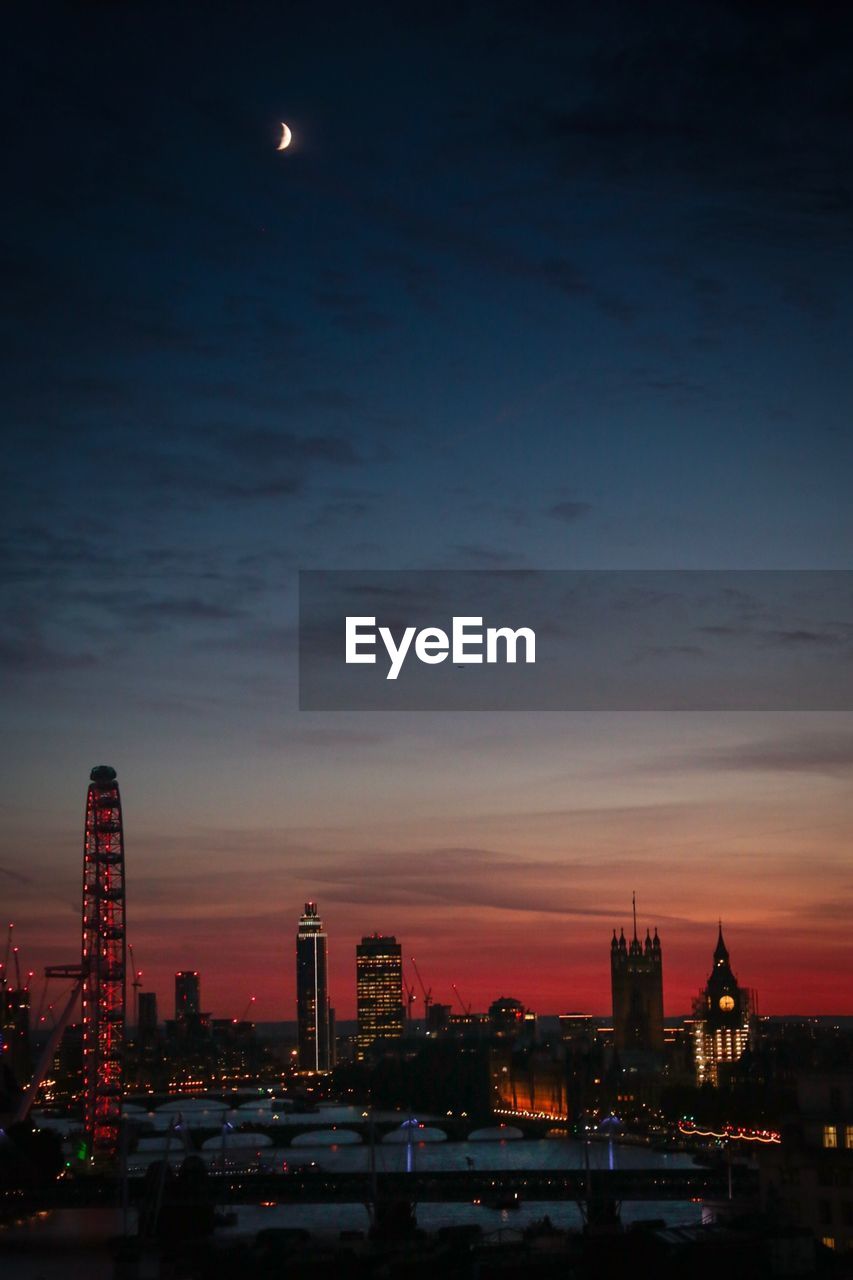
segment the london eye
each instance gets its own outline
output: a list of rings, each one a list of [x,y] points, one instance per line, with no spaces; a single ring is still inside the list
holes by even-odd
[[[101,765],[91,771],[86,803],[82,902],[81,1007],[83,1061],[84,1121],[91,1156],[95,1162],[114,1158],[118,1146],[122,1106],[124,1034],[125,1030],[125,886],[123,829],[120,793],[115,769]]]

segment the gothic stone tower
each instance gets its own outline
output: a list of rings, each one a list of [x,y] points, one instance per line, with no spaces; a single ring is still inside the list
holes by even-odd
[[[660,940],[656,928],[653,938],[647,929],[644,943],[640,942],[637,933],[635,906],[633,937],[629,945],[622,930],[618,939],[614,928],[611,946],[611,976],[614,1034],[615,1044],[618,1051],[662,1052],[664,1043],[663,1020],[662,955]]]

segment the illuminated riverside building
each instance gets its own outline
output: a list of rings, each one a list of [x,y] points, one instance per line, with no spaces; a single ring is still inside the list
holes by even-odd
[[[662,949],[656,928],[653,938],[647,929],[644,943],[640,941],[637,933],[636,908],[634,903],[633,936],[629,944],[622,929],[618,938],[614,929],[611,944],[611,979],[614,1044],[618,1052],[662,1053],[664,1045],[663,988],[662,979]]]
[[[327,938],[316,902],[305,902],[304,913],[300,919],[296,939],[296,972],[298,1051],[299,1066],[302,1071],[325,1072],[332,1067],[332,1055],[330,1051],[330,1019],[327,971]]]
[[[401,946],[394,936],[373,935],[363,938],[356,948],[357,1014],[356,1059],[363,1060],[366,1052],[377,1040],[401,1038],[404,1032],[404,1008],[402,992],[402,969]]]
[[[713,958],[713,967],[705,988],[694,1003],[694,1054],[698,1084],[710,1083],[716,1086],[720,1081],[720,1067],[738,1061],[750,1045],[753,1034],[754,999],[751,993],[739,985],[731,969],[729,953],[724,940],[721,923]]]
[[[569,1084],[565,1061],[562,1055],[553,1053],[547,1049],[533,1050],[525,1054],[514,1053],[510,1047],[495,1046],[490,1053],[489,1066],[492,1096],[492,1110],[497,1115],[542,1118],[566,1121],[570,1118]]]

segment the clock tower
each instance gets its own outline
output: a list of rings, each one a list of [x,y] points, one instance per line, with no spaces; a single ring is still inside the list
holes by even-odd
[[[698,1083],[719,1084],[719,1068],[721,1064],[736,1062],[750,1044],[753,1026],[753,997],[751,992],[739,984],[732,970],[728,951],[720,923],[717,942],[713,957],[713,966],[705,987],[694,1004],[694,1048]]]
[[[741,1024],[743,1011],[743,994],[731,969],[729,953],[724,940],[720,923],[717,943],[713,957],[713,967],[705,989],[705,1016],[710,1027],[714,1029],[734,1029]]]

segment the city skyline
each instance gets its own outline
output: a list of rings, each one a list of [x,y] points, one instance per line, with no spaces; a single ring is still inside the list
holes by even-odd
[[[659,1035],[663,1018],[685,1016],[696,1003],[696,989],[685,1006],[662,1008],[661,945],[657,925],[638,924],[637,893],[632,891],[632,913],[626,937],[624,925],[614,926],[608,947],[610,963],[609,1004],[617,1021],[617,1040],[622,1036],[626,1049],[634,1039],[638,1048],[643,1038],[651,1035],[650,1046]],[[296,936],[296,973],[293,991],[293,1017],[288,1016],[288,1011],[274,1013],[269,1006],[265,1012],[265,998],[252,994],[246,1007],[256,1020],[297,1023],[301,1059],[306,1053],[316,1058],[312,1069],[324,1069],[319,1064],[320,1057],[327,1060],[330,1050],[330,1018],[332,1007],[329,979],[328,931],[320,918],[316,901],[305,901]],[[348,1009],[346,996],[342,1002],[344,1020],[352,1020],[358,1013],[359,955],[365,945],[378,940],[391,942],[399,956],[400,990],[410,988],[412,1016],[416,1023],[424,1015],[416,989],[416,960],[406,954],[394,936],[374,930],[355,943],[356,968],[355,975],[356,1008]],[[174,972],[174,1005],[176,1022],[179,1027],[200,1017],[200,969]],[[521,1004],[547,1015],[582,1011],[597,1016],[607,1016],[602,1002],[566,999],[553,1007],[543,1007],[536,997],[536,992],[549,989],[539,973],[532,996],[528,990]],[[128,1001],[133,978],[133,999],[151,999],[164,1005],[164,992],[157,982],[151,983],[151,971],[128,966]],[[510,984],[500,982],[492,989],[469,987],[478,997],[467,1001],[467,1007],[483,1011],[499,995],[507,995]],[[429,995],[433,1003],[445,1001],[451,1007],[464,1004],[462,995],[456,988],[455,979],[451,978],[445,991],[430,986]],[[28,988],[34,993],[41,988],[40,974],[24,968]],[[728,964],[728,952],[723,943],[723,921],[717,921],[717,954],[722,946]],[[19,933],[13,939],[10,925],[8,947],[14,940],[16,953],[15,964],[21,967]],[[249,962],[240,971],[241,984],[257,973]],[[315,1013],[315,1003],[325,1010],[325,1036],[318,1026],[324,1019]],[[222,1008],[216,1008],[210,1016],[239,1018]],[[560,990],[573,991],[570,975],[568,982],[559,974]],[[514,988],[519,988],[517,963],[513,971]],[[659,1031],[650,1033],[648,1027],[649,1017]],[[7,965],[7,979],[12,977],[11,958]],[[844,1008],[835,1008],[825,1012],[843,1014]],[[757,989],[753,980],[748,988],[753,995]],[[801,1013],[806,1011],[787,1008],[783,1012]],[[303,978],[304,994],[300,995],[300,974]],[[619,1031],[620,1019],[624,1022],[625,1030]],[[511,995],[515,998],[519,991],[513,989]],[[677,989],[684,988],[676,979]],[[646,941],[641,941],[644,927]],[[651,971],[643,977],[650,963]]]
[[[457,1006],[453,986],[463,972],[466,1003],[484,1010],[495,996],[508,993],[539,1012],[553,1014],[580,1009],[600,1015],[610,1004],[607,956],[611,943],[607,927],[634,931],[627,900],[611,912],[595,903],[578,913],[575,925],[563,938],[548,928],[538,939],[528,934],[512,964],[496,960],[506,952],[503,944],[478,932],[460,970],[436,949],[436,918],[447,914],[428,906],[377,910],[364,902],[336,902],[327,885],[324,900],[334,904],[324,915],[332,924],[323,928],[324,940],[331,934],[328,956],[327,1000],[344,1020],[355,1018],[355,979],[346,956],[364,935],[394,931],[404,937],[403,972],[415,987],[411,958],[416,952],[436,999]],[[134,886],[130,870],[128,940],[134,947],[142,987],[156,992],[161,1008],[168,1007],[173,977],[189,965],[209,975],[211,1014],[236,1019],[248,1001],[257,1021],[291,1021],[296,1007],[296,985],[291,976],[292,934],[286,942],[277,908],[263,917],[269,931],[258,927],[239,967],[225,966],[225,981],[219,943],[195,949],[179,933],[141,922],[134,927]],[[791,970],[781,965],[771,939],[735,918],[725,926],[749,975],[749,987],[759,992],[761,1014],[846,1014],[852,1011],[848,986],[832,983],[819,1004],[803,995],[808,972],[791,946],[797,932],[787,927],[779,945],[798,972],[798,1007],[790,1005]],[[723,917],[682,919],[648,908],[648,896],[641,886],[639,897],[632,891],[643,930],[667,932],[667,958],[664,997],[666,1016],[689,1012],[705,978],[703,956],[709,936]],[[24,973],[33,968],[32,990],[41,990],[41,964],[67,963],[76,943],[70,912],[78,913],[69,885],[68,912],[59,910],[62,896],[53,884],[50,907],[43,902],[37,915],[19,914],[14,935]],[[403,933],[396,920],[415,916],[420,928]],[[43,932],[45,915],[58,923],[46,946]],[[844,953],[844,942],[831,934],[825,944]],[[544,919],[563,914],[551,901]],[[498,921],[508,914],[501,903],[493,914]],[[378,915],[388,922],[383,930],[376,929]],[[19,886],[28,887],[34,881],[19,877]],[[57,940],[61,932],[69,940],[66,947]],[[414,1006],[417,1014],[421,993],[416,992]],[[643,864],[638,861],[633,869],[642,873]]]
[[[480,1007],[502,990],[539,1009],[608,1008],[608,941],[638,889],[641,918],[665,936],[664,1008],[686,1012],[703,984],[707,940],[721,916],[738,969],[769,1013],[852,1013],[853,714],[849,713],[311,713],[298,710],[297,575],[301,569],[849,569],[853,547],[852,367],[843,336],[851,327],[853,133],[846,58],[853,18],[788,3],[767,7],[618,1],[551,8],[534,22],[510,6],[441,8],[422,18],[384,11],[257,9],[241,17],[197,10],[156,6],[57,11],[46,24],[22,5],[9,12],[3,81],[17,122],[7,149],[5,419],[12,445],[3,453],[0,802],[0,910],[14,922],[27,969],[79,956],[80,787],[96,760],[112,760],[124,782],[129,940],[165,1011],[174,972],[198,967],[213,1013],[274,1019],[295,1008],[291,923],[304,901],[319,899],[331,939],[329,985],[342,1019],[355,1012],[349,945],[374,930],[394,931],[447,1002],[454,982]],[[837,626],[758,631],[758,648],[848,664],[853,638],[842,607]],[[657,670],[709,660],[700,627],[676,647],[638,656]],[[70,147],[43,152],[60,104]],[[733,600],[731,628],[754,628],[749,601]]]

